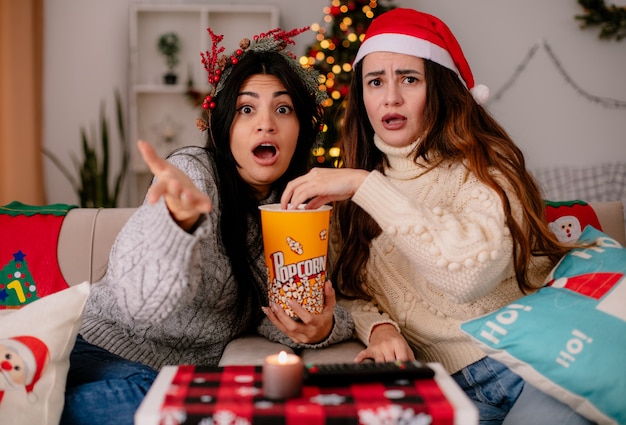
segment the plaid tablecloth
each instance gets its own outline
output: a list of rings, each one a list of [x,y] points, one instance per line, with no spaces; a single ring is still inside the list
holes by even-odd
[[[174,370],[170,369],[171,377],[159,405],[150,409],[140,408],[138,423],[221,425],[269,424],[276,425],[355,424],[375,424],[454,425],[455,421],[455,409],[434,379],[410,381],[399,381],[392,384],[372,383],[318,387],[305,384],[300,397],[281,401],[272,401],[262,396],[262,366],[235,366],[217,367],[177,366]]]

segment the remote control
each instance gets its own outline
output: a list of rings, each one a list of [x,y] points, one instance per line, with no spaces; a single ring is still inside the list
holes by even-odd
[[[435,373],[430,367],[418,361],[412,361],[398,362],[376,363],[372,362],[356,363],[307,364],[305,368],[305,376],[304,380],[305,384],[320,386],[342,385],[346,383],[379,382],[387,383],[403,379],[411,380],[422,379],[430,379],[434,377]]]

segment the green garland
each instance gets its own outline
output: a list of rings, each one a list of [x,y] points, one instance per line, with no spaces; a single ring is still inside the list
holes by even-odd
[[[576,15],[575,19],[582,21],[581,28],[585,28],[592,26],[600,25],[600,32],[598,36],[601,39],[609,39],[614,38],[619,41],[626,37],[626,7],[620,7],[613,5],[607,6],[604,0],[578,0],[578,2],[585,10],[585,14],[581,15]]]

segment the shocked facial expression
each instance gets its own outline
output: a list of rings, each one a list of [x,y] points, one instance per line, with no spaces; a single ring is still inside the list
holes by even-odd
[[[264,199],[268,194],[272,184],[284,174],[288,168],[296,148],[300,126],[291,98],[283,84],[277,77],[270,75],[255,75],[248,78],[242,85],[237,98],[236,114],[230,129],[230,147],[238,166],[238,171],[243,180],[258,192],[259,199]]]
[[[363,94],[364,104],[371,124],[377,135],[383,139],[387,144],[397,147],[407,146],[416,140],[423,132],[424,124],[424,112],[426,101],[426,84],[423,59],[414,56],[396,53],[384,52],[374,52],[365,56],[363,60]]]

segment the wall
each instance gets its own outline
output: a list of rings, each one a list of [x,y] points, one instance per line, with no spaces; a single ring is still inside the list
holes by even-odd
[[[445,20],[459,39],[478,82],[487,85],[494,94],[500,91],[535,44],[545,42],[573,82],[589,95],[626,101],[624,74],[626,67],[626,42],[602,41],[597,38],[598,28],[581,31],[574,16],[583,12],[576,0],[559,1],[529,0],[474,0],[466,2],[455,0],[394,0],[396,6],[414,7],[436,15]],[[108,117],[114,118],[114,89],[120,89],[126,102],[128,59],[128,7],[132,0],[45,0],[44,89],[44,144],[71,165],[69,154],[80,155],[79,127],[96,129],[100,105],[104,101]],[[545,48],[540,47],[513,85],[496,101],[487,106],[525,152],[530,168],[569,164],[582,165],[626,160],[626,109],[609,108],[587,98],[567,83]],[[281,25],[285,28],[299,27],[322,21],[324,8],[331,0],[267,0],[281,9]],[[45,161],[48,203],[76,203],[77,199],[70,186],[53,164]],[[313,38],[313,33],[300,35],[296,53],[301,54]],[[238,4],[256,4],[264,2],[253,0],[238,0]],[[205,0],[206,3],[229,3],[222,0]],[[111,129],[116,133],[114,120]]]

